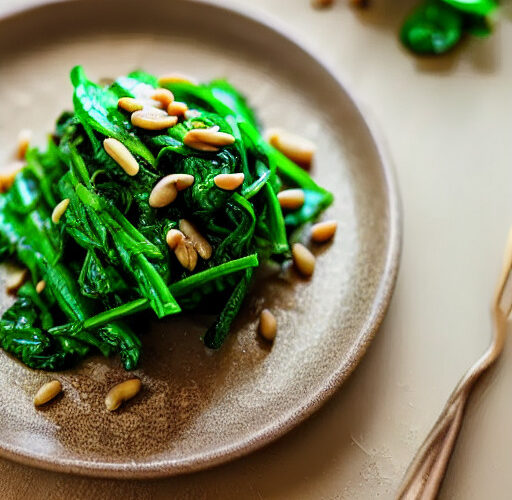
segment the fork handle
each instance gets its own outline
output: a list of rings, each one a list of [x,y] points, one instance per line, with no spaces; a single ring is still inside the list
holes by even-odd
[[[469,391],[459,392],[455,399],[450,398],[439,418],[417,454],[408,470],[397,498],[401,500],[432,500],[436,497],[450,459],[460,429]]]

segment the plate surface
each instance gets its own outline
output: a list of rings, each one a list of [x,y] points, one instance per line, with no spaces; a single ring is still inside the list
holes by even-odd
[[[265,125],[285,127],[313,139],[319,147],[313,177],[335,193],[336,200],[325,216],[339,221],[338,235],[332,244],[316,248],[317,268],[312,280],[302,280],[291,270],[265,277],[255,288],[223,349],[211,353],[198,340],[206,325],[203,318],[180,318],[151,326],[150,332],[143,332],[144,356],[140,369],[133,373],[143,380],[144,391],[115,414],[104,410],[104,396],[110,386],[128,377],[115,359],[90,358],[76,369],[57,374],[65,389],[62,398],[37,412],[31,402],[37,387],[54,375],[31,371],[0,351],[0,453],[9,458],[42,467],[97,476],[144,477],[169,475],[208,467],[249,452],[282,435],[314,411],[346,379],[364,353],[386,310],[395,281],[400,251],[400,209],[391,169],[352,99],[336,78],[307,51],[269,24],[221,6],[199,1],[80,0],[66,3],[55,2],[0,19],[0,93],[3,102],[0,120],[0,162],[10,160],[19,128],[30,127],[37,143],[42,144],[61,110],[71,107],[70,67],[81,63],[91,78],[114,77],[140,67],[154,73],[181,71],[205,79],[225,76],[246,93]],[[267,306],[276,313],[280,331],[272,350],[256,336],[258,311]]]

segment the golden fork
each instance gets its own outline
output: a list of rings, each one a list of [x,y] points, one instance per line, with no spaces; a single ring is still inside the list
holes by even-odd
[[[503,269],[498,282],[492,306],[492,315],[494,330],[492,342],[486,351],[467,372],[460,381],[449,399],[436,423],[422,445],[408,469],[401,486],[398,496],[398,500],[431,500],[436,498],[455,444],[461,426],[465,408],[470,392],[481,375],[495,362],[502,352],[505,340],[507,327],[507,320],[512,310],[512,227],[508,236],[505,253]]]

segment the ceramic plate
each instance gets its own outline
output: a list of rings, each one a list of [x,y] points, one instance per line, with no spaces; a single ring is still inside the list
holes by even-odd
[[[0,453],[12,459],[47,468],[97,476],[130,477],[164,476],[205,468],[249,452],[278,437],[310,415],[345,380],[361,358],[382,319],[392,293],[399,259],[400,225],[398,196],[390,167],[362,115],[344,87],[322,63],[271,23],[210,2],[173,0],[81,0],[69,2],[51,2],[35,8],[13,13],[0,20],[0,94],[3,100],[0,121],[0,161],[7,162],[12,154],[18,130],[27,126],[35,131],[35,142],[43,144],[61,110],[71,107],[70,67],[82,63],[91,79],[110,78],[141,67],[156,74],[177,70],[204,79],[227,77],[245,92],[267,126],[281,126],[313,139],[319,148],[312,175],[335,194],[335,203],[324,216],[340,222],[334,243],[316,248],[317,268],[312,280],[303,280],[291,271],[265,277],[255,288],[224,347],[215,353],[204,348],[199,338],[208,323],[197,317],[180,318],[150,326],[141,334],[145,348],[143,362],[134,374],[143,380],[143,392],[117,412],[109,413],[104,408],[104,395],[111,386],[127,377],[117,359],[90,358],[76,369],[56,374],[64,388],[62,397],[40,411],[33,408],[32,397],[39,386],[54,375],[29,370],[1,351],[0,357]],[[262,307],[268,307],[276,313],[280,331],[272,348],[257,339],[257,316]]]

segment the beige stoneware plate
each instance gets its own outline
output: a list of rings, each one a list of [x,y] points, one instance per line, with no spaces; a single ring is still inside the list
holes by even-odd
[[[79,0],[67,2],[52,2],[26,11],[14,12],[0,20],[0,161],[5,164],[12,154],[18,129],[29,127],[35,131],[35,141],[42,145],[58,114],[71,106],[71,88],[67,74],[74,64],[82,64],[91,78],[113,77],[141,67],[157,74],[175,69],[205,79],[226,76],[247,94],[266,125],[286,127],[314,140],[319,147],[313,177],[335,193],[336,201],[325,216],[339,221],[338,235],[332,244],[315,248],[318,266],[312,280],[302,280],[291,270],[267,277],[256,286],[224,348],[215,352],[206,350],[199,339],[207,324],[204,318],[179,318],[150,326],[142,335],[145,348],[142,365],[134,374],[143,380],[144,391],[115,414],[105,411],[104,396],[110,386],[128,377],[116,359],[91,358],[73,370],[56,374],[65,391],[52,405],[35,411],[31,399],[39,386],[54,375],[31,371],[0,351],[0,453],[9,458],[41,467],[97,476],[132,477],[164,476],[204,468],[242,455],[279,437],[317,409],[349,375],[363,355],[386,310],[396,278],[400,249],[400,218],[398,197],[391,169],[354,102],[337,79],[318,60],[274,26],[220,5],[201,1],[167,0]],[[271,349],[257,338],[257,316],[263,305],[275,311],[279,325],[277,340]]]

